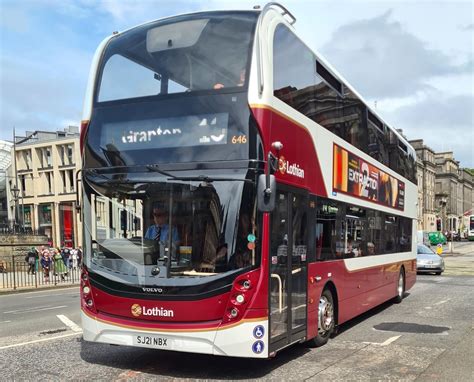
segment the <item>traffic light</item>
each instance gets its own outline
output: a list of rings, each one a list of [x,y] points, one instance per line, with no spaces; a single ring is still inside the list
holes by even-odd
[[[436,227],[437,231],[441,231],[441,219],[438,218],[436,221]]]

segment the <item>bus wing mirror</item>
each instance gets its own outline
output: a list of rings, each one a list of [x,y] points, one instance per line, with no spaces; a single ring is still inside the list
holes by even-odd
[[[272,212],[275,206],[276,192],[276,183],[274,175],[265,174],[261,174],[258,178],[257,193],[257,204],[259,211],[264,212]]]

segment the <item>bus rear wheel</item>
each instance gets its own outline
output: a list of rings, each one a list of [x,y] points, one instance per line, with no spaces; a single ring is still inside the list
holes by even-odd
[[[401,303],[404,297],[405,293],[405,275],[403,267],[402,269],[401,267],[397,284],[397,294],[393,301],[396,303]]]
[[[325,289],[322,293],[320,298],[318,312],[318,335],[312,339],[307,342],[308,346],[313,347],[318,347],[322,346],[327,343],[330,337],[335,329],[335,313],[333,297],[332,293],[329,289]]]

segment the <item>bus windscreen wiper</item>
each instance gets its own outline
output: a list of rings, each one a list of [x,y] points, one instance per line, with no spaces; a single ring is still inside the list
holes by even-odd
[[[165,171],[161,170],[158,166],[159,165],[146,165],[145,167],[150,171],[156,172],[162,175],[167,176],[170,178],[175,179],[177,178],[173,175]]]
[[[166,180],[171,180],[192,181],[197,181],[209,183],[216,181],[239,181],[251,183],[255,182],[249,179],[235,178],[220,178],[210,177],[206,175],[200,175],[198,176],[188,176],[190,177],[184,176],[183,177],[177,176],[173,176]]]

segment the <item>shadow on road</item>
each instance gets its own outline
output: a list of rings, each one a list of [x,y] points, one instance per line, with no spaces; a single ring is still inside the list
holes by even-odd
[[[232,380],[263,378],[279,367],[303,355],[311,350],[303,346],[292,346],[278,353],[277,357],[270,359],[254,359],[225,357],[168,351],[122,346],[115,346],[86,342],[81,339],[81,358],[86,362],[121,369],[173,378],[210,379],[234,379]]]
[[[362,322],[372,317],[377,315],[393,305],[394,305],[394,301],[390,300],[360,315],[346,322],[338,327],[337,334],[341,334]],[[406,299],[410,296],[410,292],[405,292],[405,296],[404,299]]]

